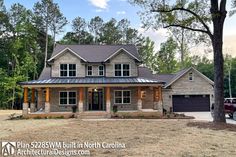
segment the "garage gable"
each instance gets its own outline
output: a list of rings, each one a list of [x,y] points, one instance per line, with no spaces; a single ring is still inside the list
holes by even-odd
[[[213,89],[213,82],[201,73],[193,69],[189,69],[191,70],[186,71],[183,75],[174,81],[171,85],[172,90],[176,92],[180,92],[181,93],[186,94],[194,92],[194,93],[203,92],[211,92]]]
[[[165,87],[167,88],[168,87],[171,85],[172,86],[176,84],[177,82],[177,84],[182,82],[182,84],[187,84],[187,85],[195,83],[204,83],[211,86],[214,85],[214,82],[207,77],[203,74],[194,68],[192,66],[191,68],[185,69],[180,71],[167,83]],[[189,78],[193,77],[192,78],[192,79]]]

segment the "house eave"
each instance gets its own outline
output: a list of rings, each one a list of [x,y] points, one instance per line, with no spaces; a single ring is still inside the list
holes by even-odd
[[[130,84],[126,83],[114,83],[104,84],[106,83],[100,84],[93,84],[89,83],[77,84],[79,83],[75,84],[72,83],[68,84],[58,84],[54,83],[48,84],[19,84],[23,87],[34,88],[51,87],[63,87],[61,88],[66,87],[66,88],[81,87],[115,87],[120,86],[125,87],[123,86],[127,87],[131,87],[146,86],[154,87],[161,86],[163,87],[164,85],[164,83],[162,82],[158,83],[147,83],[143,84],[139,83],[134,83]]]

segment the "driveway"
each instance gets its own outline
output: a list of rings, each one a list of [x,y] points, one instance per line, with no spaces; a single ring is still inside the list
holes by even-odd
[[[210,112],[182,112],[186,115],[195,117],[195,120],[209,121],[213,121],[213,119]],[[231,120],[227,115],[226,118],[226,122],[232,124],[236,124],[236,120],[235,122],[232,118]]]

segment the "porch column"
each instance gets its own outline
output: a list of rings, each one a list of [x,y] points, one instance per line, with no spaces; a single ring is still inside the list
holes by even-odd
[[[111,100],[110,91],[110,87],[106,87],[106,112],[110,113],[110,111],[111,109],[110,110],[111,104]]]
[[[80,87],[79,90],[79,101],[78,108],[79,112],[83,112],[84,111],[83,107],[84,95],[84,87]]]
[[[26,87],[24,87],[24,97],[23,108],[22,113],[23,115],[27,115],[28,113],[28,88]]]
[[[37,103],[37,110],[41,109],[43,106],[43,91],[40,87],[38,90],[38,95],[37,100],[38,98]]]
[[[137,108],[138,110],[142,110],[142,99],[141,96],[142,98],[141,91],[141,87],[138,87],[138,103]]]
[[[45,101],[45,113],[50,113],[50,94],[49,87],[46,87],[46,94],[45,98],[46,96]]]
[[[163,110],[162,103],[162,87],[160,86],[158,86],[158,104],[157,109],[161,111]]]
[[[157,94],[157,88],[155,87],[153,87],[153,107],[156,111],[158,108],[158,103],[159,95],[159,91]]]
[[[35,112],[35,90],[33,87],[31,90],[31,97],[30,110],[31,114],[33,112]]]

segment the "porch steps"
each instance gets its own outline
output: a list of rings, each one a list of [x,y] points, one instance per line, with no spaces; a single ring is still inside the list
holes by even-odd
[[[79,113],[78,116],[78,118],[83,119],[101,119],[110,118],[110,114],[104,111],[89,111],[87,112]]]

